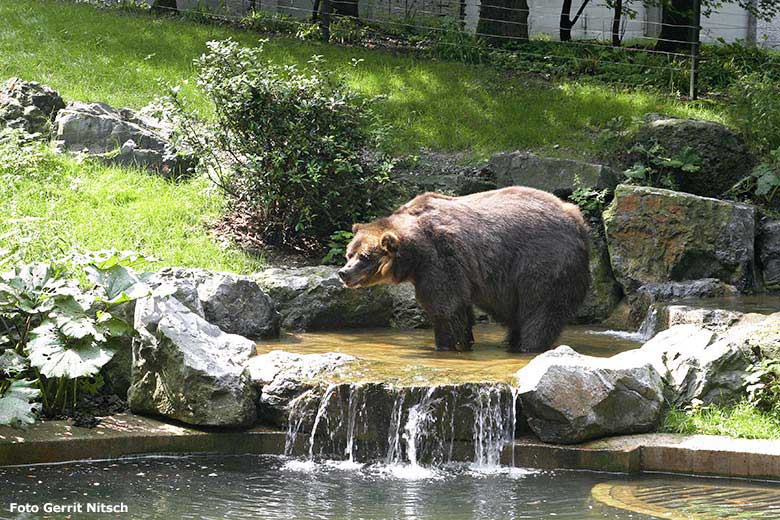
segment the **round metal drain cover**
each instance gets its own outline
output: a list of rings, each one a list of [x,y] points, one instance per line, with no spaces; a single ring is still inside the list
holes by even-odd
[[[674,482],[658,480],[644,480],[637,482],[607,482],[596,485],[592,490],[592,495],[597,501],[612,507],[671,520],[748,520],[780,519],[780,487],[731,484],[722,485]]]

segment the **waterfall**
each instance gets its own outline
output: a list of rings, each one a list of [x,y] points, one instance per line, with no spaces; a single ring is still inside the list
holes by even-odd
[[[422,387],[399,387],[377,383],[325,384],[300,395],[290,403],[284,455],[292,456],[299,436],[306,435],[307,469],[314,463],[315,455],[343,460],[338,465],[343,468],[362,467],[362,462],[380,459],[388,466],[406,471],[405,477],[417,478],[426,472],[422,465],[447,464],[470,456],[461,447],[473,446],[473,468],[479,470],[498,467],[503,447],[515,436],[517,389],[503,384],[475,384]],[[460,449],[455,453],[456,443]]]

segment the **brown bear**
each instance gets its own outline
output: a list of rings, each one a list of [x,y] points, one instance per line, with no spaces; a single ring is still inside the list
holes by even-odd
[[[410,282],[415,285],[416,299],[432,321],[437,350],[469,350],[473,342],[474,304],[508,328],[508,346],[512,352],[541,352],[552,345],[585,297],[590,282],[588,229],[578,208],[547,192],[525,187],[510,187],[459,197],[427,193],[418,196],[388,216],[367,224],[354,224],[354,236],[346,251],[347,263],[338,273],[344,284],[352,288],[384,283]]]

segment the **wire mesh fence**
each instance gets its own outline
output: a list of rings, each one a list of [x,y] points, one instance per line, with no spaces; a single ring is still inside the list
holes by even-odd
[[[243,23],[267,32],[295,32],[300,37],[354,44],[366,39],[373,46],[413,49],[435,49],[441,56],[468,62],[513,63],[516,70],[528,65],[532,72],[550,71],[588,73],[589,69],[610,67],[611,82],[636,85],[642,78],[693,98],[697,98],[701,43],[780,48],[780,17],[756,16],[757,11],[738,3],[702,3],[708,0],[157,0],[153,2],[155,9],[200,18]]]

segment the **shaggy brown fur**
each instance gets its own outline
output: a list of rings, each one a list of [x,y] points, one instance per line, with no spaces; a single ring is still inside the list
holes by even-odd
[[[520,352],[540,352],[550,347],[585,297],[590,281],[588,259],[588,229],[578,208],[546,192],[524,187],[511,187],[460,197],[451,197],[434,193],[420,195],[390,215],[368,224],[357,224],[352,228],[356,235],[347,248],[347,264],[338,273],[349,288],[387,283],[411,282],[415,286],[417,300],[433,322],[437,350],[469,349],[472,344],[473,304],[509,328],[508,341],[510,350]]]

